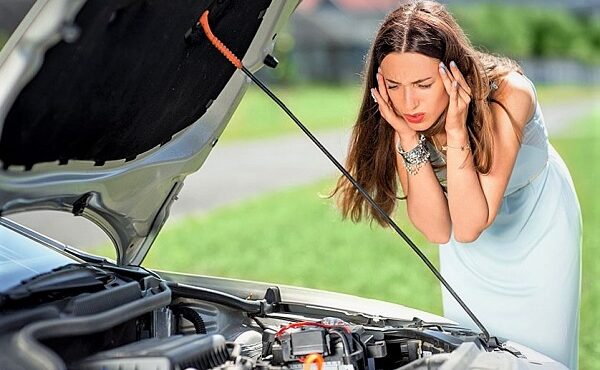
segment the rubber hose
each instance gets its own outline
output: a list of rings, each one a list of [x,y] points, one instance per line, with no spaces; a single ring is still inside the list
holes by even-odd
[[[197,334],[205,334],[207,333],[206,329],[205,324],[200,314],[190,307],[184,306],[178,306],[171,308],[174,315],[178,316],[178,325],[180,320],[179,316],[184,318],[192,323],[195,329]]]

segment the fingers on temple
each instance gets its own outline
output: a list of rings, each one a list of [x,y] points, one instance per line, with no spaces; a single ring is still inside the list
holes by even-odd
[[[461,88],[459,84],[457,91],[458,95],[462,101],[464,101],[465,104],[469,104],[471,100],[471,98],[469,94],[462,88]]]
[[[443,62],[440,62],[439,67],[439,73],[442,79],[442,81],[446,90],[446,91],[449,95],[451,94],[453,89],[452,86],[452,82],[450,74]]]
[[[459,86],[466,94],[470,96],[471,94],[471,90],[462,74],[453,60],[450,64],[450,71],[453,79],[454,79],[458,82]]]
[[[382,96],[383,100],[382,102],[386,103],[386,105],[389,101],[389,99],[383,76],[380,71],[378,71],[377,76],[378,91],[381,96]]]
[[[457,81],[453,80],[451,84],[450,103],[450,104],[455,106],[458,107],[459,101],[459,90]]]
[[[373,88],[370,90],[371,94],[371,95],[375,103],[376,103],[380,106],[381,106],[383,102],[383,98],[380,93],[379,93],[377,88]]]
[[[440,62],[440,74],[442,77],[446,90],[451,97],[457,100],[450,100],[458,105],[459,101],[459,98],[467,104],[471,102],[470,90],[464,78],[456,66],[455,62],[451,62],[451,68],[455,71],[453,72],[448,69],[443,62]],[[455,94],[453,97],[453,92]]]

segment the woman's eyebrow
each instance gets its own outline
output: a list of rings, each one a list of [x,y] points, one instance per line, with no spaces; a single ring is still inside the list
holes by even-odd
[[[425,77],[427,78],[420,79],[412,82],[411,84],[416,84],[424,82],[432,78],[433,77]],[[394,81],[390,79],[386,78],[386,82],[387,80],[388,82],[400,85],[402,85],[401,83]]]

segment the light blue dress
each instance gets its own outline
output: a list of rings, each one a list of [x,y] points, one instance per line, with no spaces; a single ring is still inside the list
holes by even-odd
[[[524,128],[522,143],[500,210],[493,224],[473,243],[458,243],[453,238],[439,249],[441,270],[442,274],[492,335],[507,338],[536,350],[566,365],[571,369],[577,369],[580,290],[582,221],[579,204],[569,172],[561,158],[550,144],[542,113],[536,97],[535,113]],[[468,327],[477,328],[446,289],[442,287],[444,315]],[[438,177],[444,177],[443,171],[438,171]]]

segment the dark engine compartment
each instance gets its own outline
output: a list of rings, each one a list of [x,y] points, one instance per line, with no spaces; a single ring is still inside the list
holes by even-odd
[[[410,367],[418,370],[418,363],[430,364],[447,359],[439,355],[451,353],[464,343],[470,343],[477,351],[484,352],[491,349],[476,333],[458,327],[424,323],[417,319],[405,323],[386,321],[356,323],[346,317],[330,317],[326,311],[313,310],[311,314],[295,312],[292,305],[282,303],[277,287],[268,288],[263,299],[242,299],[224,292],[164,280],[141,268],[127,268],[103,265],[89,268],[104,270],[108,275],[102,275],[103,288],[85,292],[77,290],[37,294],[35,299],[6,294],[0,302],[0,364],[2,369],[62,369],[85,370],[133,369],[142,370],[210,369],[245,370],[382,370]]]

